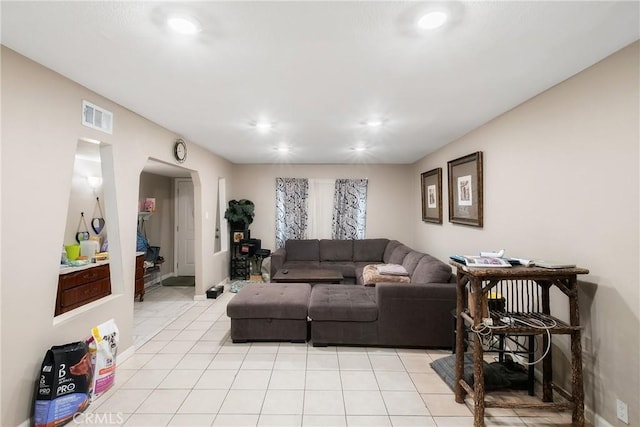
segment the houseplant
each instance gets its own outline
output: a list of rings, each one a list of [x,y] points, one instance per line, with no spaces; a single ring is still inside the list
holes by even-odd
[[[231,230],[247,230],[249,226],[253,221],[254,215],[254,204],[251,200],[244,199],[238,200],[230,200],[228,203],[228,207],[225,213],[225,218],[229,223]]]

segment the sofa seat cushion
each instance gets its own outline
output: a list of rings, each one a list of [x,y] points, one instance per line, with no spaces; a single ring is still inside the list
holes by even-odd
[[[380,274],[378,271],[378,265],[371,264],[364,267],[362,275],[363,279],[363,286],[375,286],[376,283],[386,282],[403,283],[410,283],[411,280],[409,276],[405,275],[400,275]]]
[[[378,312],[377,305],[375,299],[375,289],[356,286],[332,285],[317,285],[312,288],[309,304],[309,317],[314,321],[334,321],[357,322],[369,322],[377,320]]]
[[[353,259],[353,240],[343,240],[321,239],[319,242],[319,259],[321,262],[330,261],[347,261],[351,262]]]
[[[287,261],[319,261],[319,241],[316,239],[303,239],[301,240],[287,240],[285,244]]]
[[[311,285],[304,283],[289,283],[285,284],[273,283],[265,283],[245,286],[227,303],[227,315],[233,319],[306,319],[308,304],[311,292]]]
[[[379,238],[375,239],[353,240],[353,261],[359,262],[363,261],[372,263],[377,262],[382,262],[384,252],[389,240],[384,238]]]
[[[318,268],[324,269],[340,271],[344,277],[355,277],[355,265],[353,262],[345,261],[325,261],[320,263],[320,267]]]
[[[452,272],[451,267],[439,260],[427,254],[425,254],[420,260],[413,273],[411,279],[411,283],[446,283],[450,280]]]

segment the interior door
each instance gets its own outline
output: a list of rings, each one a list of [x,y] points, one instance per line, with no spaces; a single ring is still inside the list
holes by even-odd
[[[195,230],[194,207],[194,189],[192,180],[176,180],[176,187],[177,212],[176,225],[176,232],[177,250],[176,259],[177,263],[176,270],[178,276],[195,276]]]

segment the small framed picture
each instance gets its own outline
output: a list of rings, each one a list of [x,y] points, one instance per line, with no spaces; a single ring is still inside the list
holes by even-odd
[[[234,231],[233,234],[233,242],[236,243],[240,243],[245,237],[244,238],[245,234],[244,231]]]
[[[442,224],[442,168],[437,168],[421,174],[421,186],[422,208],[422,221],[427,222]]]
[[[482,151],[477,152],[448,162],[448,175],[449,219],[450,223],[455,223],[479,227],[483,227],[483,174]]]

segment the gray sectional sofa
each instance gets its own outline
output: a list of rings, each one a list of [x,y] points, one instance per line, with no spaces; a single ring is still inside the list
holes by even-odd
[[[380,238],[357,240],[288,240],[284,247],[273,252],[271,258],[271,272],[272,276],[280,269],[328,268],[341,271],[345,279],[342,285],[314,285],[309,300],[308,315],[311,320],[311,339],[314,346],[337,345],[354,345],[416,347],[452,347],[452,311],[456,305],[455,277],[448,265],[427,254],[416,251],[394,240]],[[410,275],[410,283],[381,282],[372,287],[363,286],[362,272],[367,264],[402,264]]]

